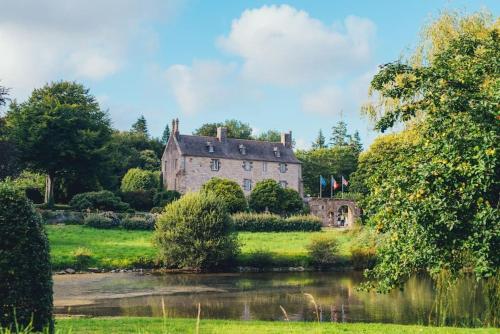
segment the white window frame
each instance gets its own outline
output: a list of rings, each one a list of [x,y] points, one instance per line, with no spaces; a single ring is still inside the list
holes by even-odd
[[[253,162],[251,161],[245,160],[244,162],[243,160],[243,164],[242,166],[245,171],[251,171],[253,167]]]
[[[244,191],[251,191],[252,189],[252,180],[250,179],[244,179],[243,182],[243,187]]]
[[[220,169],[220,160],[218,159],[211,159],[210,165],[210,169],[213,171],[219,171]]]
[[[288,182],[285,180],[280,180],[279,183],[282,188],[286,189],[288,186]]]
[[[268,168],[267,163],[268,162],[263,161],[265,162],[262,162],[262,170],[263,172],[267,172],[267,166]]]
[[[287,171],[287,164],[282,162],[280,162],[279,165],[279,169],[281,173],[286,173]]]

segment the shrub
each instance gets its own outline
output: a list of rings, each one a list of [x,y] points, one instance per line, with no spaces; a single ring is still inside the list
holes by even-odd
[[[80,247],[73,251],[73,255],[75,259],[75,268],[79,270],[82,270],[88,268],[91,262],[92,258],[92,252],[88,248]]]
[[[164,212],[164,207],[153,207],[150,211],[151,214],[160,214]]]
[[[376,249],[371,247],[363,247],[351,246],[350,248],[351,258],[352,264],[355,269],[363,269],[372,268],[375,264],[377,259],[376,254]]]
[[[145,191],[140,190],[138,191],[133,191],[123,192],[121,195],[122,200],[130,205],[134,209],[140,211],[149,211],[154,206],[153,201],[153,197],[155,193],[153,190]]]
[[[159,188],[160,184],[159,183],[160,176],[160,172],[149,171],[138,168],[132,168],[127,171],[123,178],[121,182],[121,191],[125,192],[136,191],[147,191]]]
[[[300,195],[296,190],[289,188],[284,188],[283,191],[283,200],[281,209],[282,213],[287,215],[303,213],[304,211],[304,203]]]
[[[239,248],[236,235],[233,231],[232,221],[222,201],[212,194],[191,193],[172,203],[167,206],[164,213],[159,217],[156,225],[155,240],[159,250],[159,257],[165,266],[177,268],[188,268],[199,270],[221,267],[230,263],[238,253]]]
[[[154,230],[155,226],[155,219],[153,215],[149,214],[143,216],[139,216],[127,217],[122,220],[122,226],[124,229],[131,230]]]
[[[161,207],[162,209],[168,204],[180,198],[181,194],[178,192],[174,190],[161,190],[163,191],[159,191],[154,195],[153,202],[155,207]]]
[[[112,212],[104,212],[102,213],[92,213],[87,215],[84,219],[84,225],[87,226],[101,229],[105,229],[118,228],[121,224],[120,220],[116,214]]]
[[[292,216],[285,219],[278,215],[267,213],[238,213],[232,215],[232,216],[236,231],[263,232],[280,232],[303,231],[317,231],[321,230],[322,223],[320,219],[314,216],[308,215],[304,215]]]
[[[36,212],[34,207],[26,198],[20,189],[16,189],[11,183],[0,183],[0,327],[13,327],[16,320],[20,326],[27,326],[30,322],[35,330],[41,331],[44,327],[53,328],[52,311],[53,304],[52,289],[52,277],[49,253],[49,247],[46,235],[43,229],[40,216]]]
[[[233,213],[245,211],[247,208],[247,202],[243,191],[239,184],[232,180],[214,177],[207,182],[202,186],[202,192],[212,192],[218,197],[222,199],[226,206],[229,213]]]
[[[311,260],[311,264],[319,268],[323,268],[337,264],[339,259],[337,255],[338,249],[338,243],[336,239],[327,237],[320,237],[312,240],[310,244],[307,247],[308,253]]]
[[[118,211],[120,212],[125,211],[129,208],[128,204],[121,201],[121,199],[111,192],[104,190],[105,191],[92,192],[88,192],[75,195],[72,199],[69,204],[73,209],[81,211],[90,210],[101,210]]]
[[[263,212],[268,211],[272,213],[282,213],[282,206],[284,199],[284,190],[276,181],[271,179],[269,179],[258,182],[255,187],[252,191],[249,198],[249,205],[250,209],[256,212]]]
[[[257,268],[263,269],[272,267],[274,262],[274,257],[275,253],[267,249],[258,249],[250,252],[247,257],[245,263],[245,265]]]

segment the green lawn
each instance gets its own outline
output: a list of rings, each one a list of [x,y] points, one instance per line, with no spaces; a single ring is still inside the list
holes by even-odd
[[[92,261],[89,267],[120,268],[139,266],[154,262],[156,252],[151,242],[153,233],[149,231],[136,231],[96,229],[77,225],[46,225],[50,242],[53,265],[55,269],[70,267],[74,265],[73,251],[79,247],[84,247],[90,249],[92,253]],[[275,233],[267,232],[257,233],[243,232],[238,234],[242,245],[242,253],[239,258],[240,264],[245,265],[250,259],[252,252],[259,250],[273,251],[273,263],[285,266],[307,265],[307,252],[306,248],[311,239],[319,235],[327,235],[338,238],[340,245],[340,253],[345,256],[349,255],[348,249],[351,238],[351,234],[336,230],[329,230],[320,232],[297,232]]]
[[[359,323],[351,324],[290,322],[241,321],[219,320],[205,320],[201,319],[199,329],[200,334],[236,333],[241,334],[268,333],[341,333],[345,334],[356,333],[370,334],[375,333],[393,334],[420,333],[438,334],[445,333],[499,333],[500,330],[492,328],[480,329],[461,328],[416,326],[368,323],[367,324]],[[135,333],[196,333],[196,319],[174,319],[150,318],[118,317],[114,318],[83,318],[57,319],[56,328],[61,333],[100,333],[104,334]]]

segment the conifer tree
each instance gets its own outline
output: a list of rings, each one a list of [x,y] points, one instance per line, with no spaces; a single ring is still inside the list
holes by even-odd
[[[322,132],[321,128],[315,141],[313,142],[312,147],[315,149],[321,148],[325,148],[327,147],[326,143],[326,139]]]
[[[147,122],[144,116],[142,114],[132,126],[131,129],[132,133],[133,132],[142,134],[147,137],[150,135],[148,133]]]

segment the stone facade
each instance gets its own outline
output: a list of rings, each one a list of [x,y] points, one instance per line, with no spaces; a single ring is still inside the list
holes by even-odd
[[[291,148],[291,133],[283,134],[281,143],[262,142],[224,138],[226,132],[224,128],[218,128],[218,137],[207,137],[179,135],[178,119],[172,123],[173,131],[165,149],[162,159],[162,170],[165,189],[174,190],[184,193],[200,190],[201,186],[213,177],[225,178],[236,181],[242,188],[247,196],[258,182],[265,179],[271,179],[275,180],[284,186],[298,191],[302,195],[302,183],[301,164],[295,157]],[[217,160],[218,169],[212,168],[213,160]],[[273,153],[277,148],[281,154]]]
[[[348,228],[353,226],[355,220],[361,216],[361,210],[354,200],[325,198],[308,198],[307,201],[310,208],[310,213],[322,219],[324,226]]]

